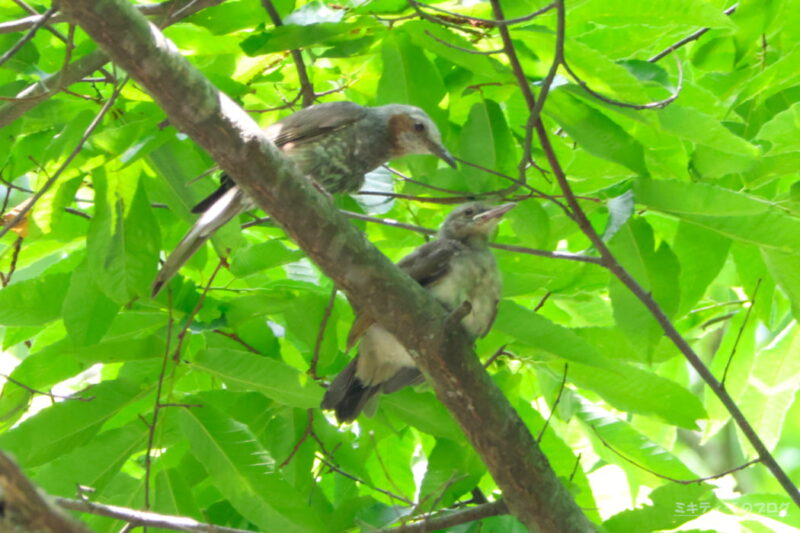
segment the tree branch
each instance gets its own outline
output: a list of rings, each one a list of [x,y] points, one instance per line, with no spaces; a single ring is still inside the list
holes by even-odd
[[[434,517],[425,519],[417,523],[409,524],[394,528],[388,528],[380,530],[376,533],[428,533],[441,530],[463,524],[476,521],[495,516],[508,514],[508,509],[503,500],[498,500],[493,502],[484,504],[458,511],[442,513]]]
[[[300,92],[302,99],[301,105],[305,108],[313,104],[316,96],[313,86],[309,79],[305,63],[300,49],[292,49],[290,52],[294,61],[301,87]],[[262,4],[270,17],[274,25],[278,27],[283,25],[280,15],[271,0],[262,0]]]
[[[7,526],[17,531],[34,531],[42,533],[91,533],[85,526],[71,519],[68,515],[48,501],[5,453],[0,452],[0,506],[2,513],[0,524],[5,532]]]
[[[122,67],[147,90],[170,117],[170,121],[199,143],[258,205],[270,214],[308,255],[347,294],[356,308],[380,318],[383,326],[399,339],[430,379],[439,399],[452,413],[493,476],[511,512],[532,531],[586,532],[594,528],[558,479],[526,426],[482,367],[461,327],[444,330],[445,312],[431,294],[398,269],[337,211],[331,199],[298,173],[295,166],[266,138],[260,128],[242,109],[212,86],[175,48],[167,39],[125,0],[62,0],[61,7],[71,20],[80,25]]]
[[[578,202],[549,140],[548,133],[540,120],[535,126],[544,152],[552,170],[579,227],[599,253],[605,266],[642,302],[662,328],[665,334],[675,345],[724,405],[742,432],[758,454],[760,460],[764,463],[794,502],[800,507],[800,492],[771,454],[735,402],[698,355],[681,335],[661,308],[648,291],[644,289],[616,259],[594,228]],[[565,33],[565,10],[563,0],[557,0],[558,33]]]
[[[161,514],[147,511],[142,511],[110,505],[101,504],[85,500],[78,500],[63,498],[55,498],[56,504],[65,509],[81,512],[122,520],[135,527],[146,527],[159,528],[194,533],[254,533],[249,531],[199,522],[190,518],[178,516]],[[71,530],[58,530],[58,533],[69,533]]]
[[[14,101],[0,105],[0,129],[8,125],[36,106],[59,92],[62,88],[78,82],[93,72],[102,68],[110,59],[103,50],[97,50],[82,57],[67,67],[32,84],[17,94]],[[180,13],[170,17],[168,21],[164,23],[162,27],[166,27],[203,9],[220,3],[225,0],[175,0],[151,6],[153,13]],[[31,19],[23,29],[32,26],[41,16],[23,18],[23,20]],[[58,14],[50,19],[51,23],[59,21]],[[0,25],[0,33],[7,33],[2,31],[2,25]],[[182,6],[181,10],[176,8]]]

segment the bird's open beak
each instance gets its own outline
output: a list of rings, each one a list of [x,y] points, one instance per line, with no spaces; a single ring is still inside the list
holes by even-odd
[[[444,161],[453,168],[457,168],[457,164],[455,159],[444,146],[431,141],[429,145],[429,148],[432,154],[435,155]]]
[[[473,220],[483,223],[493,220],[499,219],[516,206],[516,203],[507,203],[491,209],[478,214],[473,217]]]

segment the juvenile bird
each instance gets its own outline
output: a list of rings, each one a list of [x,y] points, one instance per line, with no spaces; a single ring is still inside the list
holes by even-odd
[[[501,291],[501,276],[488,245],[489,238],[502,216],[516,205],[512,203],[491,207],[479,201],[459,206],[450,213],[439,230],[436,239],[423,245],[399,262],[398,266],[429,291],[447,309],[453,311],[466,302],[470,303],[471,310],[462,320],[463,328],[476,339],[487,334],[494,320]],[[394,336],[368,316],[358,316],[352,328],[348,341],[348,348],[363,335],[357,356],[348,365],[332,382],[323,399],[321,408],[334,410],[339,423],[354,420],[373,396],[380,392],[389,393],[422,381],[423,377],[408,352]]]
[[[389,160],[409,154],[434,154],[455,168],[455,160],[443,145],[438,128],[424,111],[414,106],[393,104],[377,107],[364,107],[351,102],[330,102],[316,105],[300,110],[265,129],[266,136],[293,161],[301,172],[331,193],[356,193],[363,185],[366,174]],[[154,297],[189,258],[223,225],[240,213],[254,207],[253,203],[228,176],[223,175],[220,188],[197,205],[192,212],[203,213],[165,262],[153,283],[152,292]]]

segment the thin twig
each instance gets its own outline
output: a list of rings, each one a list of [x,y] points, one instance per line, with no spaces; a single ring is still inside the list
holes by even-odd
[[[729,368],[733,359],[747,323],[749,319],[752,310],[756,303],[757,296],[762,280],[763,279],[759,278],[754,289],[752,298],[748,307],[734,343],[724,369],[722,377],[720,381],[721,384],[724,388]]]
[[[258,354],[262,353],[260,351],[251,345],[246,342],[237,335],[233,333],[226,332],[219,329],[214,329],[213,332],[220,335],[224,336],[240,344],[252,353]]]
[[[330,297],[323,314],[317,336],[315,342],[312,358],[309,366],[308,373],[314,380],[319,379],[316,372],[320,354],[321,348],[328,322],[332,313],[336,301],[337,289],[334,285],[331,291]]]
[[[223,266],[227,264],[226,258],[220,258],[218,263],[207,282],[195,306],[190,313],[184,326],[178,336],[178,341],[177,346],[173,354],[173,358],[176,362],[180,360],[180,352],[181,354],[184,339],[195,317],[202,307],[202,306],[212,283]]]
[[[547,291],[534,308],[533,311],[535,313],[539,311],[545,304],[551,296],[553,294],[552,291]]]
[[[758,454],[759,459],[770,471],[796,505],[800,506],[800,491],[777,462],[733,399],[697,354],[679,332],[649,292],[642,287],[618,261],[608,248],[593,226],[577,200],[550,141],[548,133],[540,121],[537,125],[537,132],[544,153],[579,227],[600,254],[604,266],[628,288],[634,296],[642,302],[662,328],[667,336],[675,345],[724,405],[737,425]],[[557,0],[557,32],[563,34],[565,30],[565,10],[563,0]],[[521,84],[524,79],[517,79]]]
[[[379,191],[367,191],[359,191],[358,195],[371,196],[377,196],[397,199],[401,199],[423,203],[429,203],[443,205],[453,205],[462,203],[475,199],[473,195],[468,196],[452,197],[447,198],[418,196],[399,193]]]
[[[301,87],[300,92],[302,96],[302,107],[307,107],[313,104],[316,97],[313,86],[309,78],[304,60],[302,56],[302,52],[298,49],[292,49],[290,52],[294,61]],[[262,4],[276,27],[279,27],[283,25],[280,15],[274,6],[271,0],[262,0]]]
[[[497,249],[511,252],[537,256],[553,259],[566,260],[601,265],[603,264],[601,258],[566,252],[554,252],[507,244],[497,243],[489,243],[490,247]],[[340,210],[344,215],[350,218],[367,222],[405,229],[428,235],[435,235],[438,231],[431,229],[401,222],[391,219],[387,219],[370,216],[344,210]],[[247,224],[256,225],[253,222]]]
[[[44,13],[23,37],[18,40],[9,50],[0,57],[0,65],[4,64],[7,61],[27,43],[32,39],[40,27],[44,25],[47,21],[58,9],[57,5],[54,5]]]
[[[58,169],[31,198],[31,201],[10,221],[0,230],[0,238],[4,236],[9,231],[19,223],[36,203],[56,182],[60,176],[82,149],[85,143],[100,123],[105,114],[110,110],[128,79],[121,82],[115,89],[107,101],[86,129],[75,147]]]
[[[425,30],[425,34],[429,37],[443,45],[448,47],[465,53],[477,55],[493,55],[503,53],[503,49],[485,51],[467,48],[452,44],[438,37],[427,30]]]
[[[145,510],[149,510],[150,506],[150,489],[152,470],[153,450],[155,442],[155,434],[161,406],[161,395],[166,374],[167,367],[170,356],[170,348],[174,321],[172,305],[172,291],[168,288],[168,316],[166,338],[165,346],[162,358],[162,363],[157,382],[153,410],[152,420],[147,423],[148,431],[147,447],[144,461],[145,465],[144,486],[144,506]]]
[[[289,464],[308,437],[312,433],[314,416],[313,409],[307,409],[307,424],[303,433],[294,446],[285,460],[279,465],[278,470],[282,469]]]
[[[657,54],[648,59],[648,62],[654,63],[690,42],[698,39],[711,29],[707,27],[701,29],[678,41]],[[738,2],[725,10],[723,14],[730,15],[739,7]]]
[[[27,385],[7,375],[0,374],[1,377],[17,386],[26,390],[32,394],[46,396],[54,400],[67,400],[87,402],[93,401],[95,398],[94,396],[80,397],[73,395],[60,395],[45,391],[38,390]]]
[[[573,71],[566,60],[562,58],[562,64],[571,77],[590,95],[599,100],[613,106],[639,110],[660,109],[664,108],[677,99],[682,90],[684,78],[684,73],[681,61],[676,58],[676,61],[679,75],[677,87],[670,96],[662,100],[641,104],[634,104],[610,98],[599,93],[594,90],[581,78]]]
[[[578,470],[578,469],[582,455],[580,452],[577,457],[569,478],[568,478],[570,482],[572,482]]]
[[[458,157],[454,157],[458,162],[496,176],[501,177],[521,186],[538,196],[546,199],[552,202],[561,208],[571,220],[572,216],[568,208],[556,197],[538,189],[524,182],[521,183],[518,179],[508,175],[467,160]]]
[[[3,287],[8,286],[16,269],[21,251],[22,245],[24,238],[21,234],[15,240],[12,250],[13,250],[8,273],[4,274],[0,272],[0,281]]]
[[[564,390],[566,385],[566,381],[568,370],[568,363],[565,363],[563,375],[557,395],[549,414],[536,439],[537,443],[540,443],[549,424],[553,415],[556,411],[558,405],[561,399]]]
[[[151,527],[193,533],[254,533],[251,531],[199,522],[193,519],[181,516],[166,515],[158,513],[137,510],[111,505],[102,504],[83,499],[78,500],[63,498],[55,498],[55,503],[64,509],[122,520],[138,527]]]
[[[387,496],[392,499],[400,501],[408,505],[413,506],[414,502],[385,489],[378,487],[366,482],[359,478],[342,470],[320,455],[317,455],[317,459],[322,463],[330,470],[351,480],[357,483],[379,492]]]
[[[502,499],[496,501],[453,512],[447,511],[441,513],[432,518],[426,516],[424,521],[405,525],[394,528],[385,528],[377,531],[374,533],[430,533],[436,531],[444,531],[459,525],[478,521],[495,516],[504,515],[509,513],[505,503]]]
[[[498,348],[495,352],[484,364],[484,368],[489,368],[501,355],[508,354],[504,351],[506,346],[505,344]]]
[[[552,3],[527,15],[512,19],[504,19],[496,20],[486,19],[470,16],[455,12],[446,10],[440,7],[418,2],[415,0],[409,0],[410,4],[426,8],[482,25],[489,27],[504,27],[529,21],[555,8],[555,3]]]
[[[721,478],[725,476],[742,470],[762,461],[758,458],[754,459],[732,469],[710,476],[686,480],[679,479],[664,475],[657,472],[644,466],[623,454],[610,445],[599,433],[595,426],[591,426],[597,437],[605,447],[624,460],[640,469],[649,473],[655,476],[675,483],[684,485],[697,484],[712,480]]]

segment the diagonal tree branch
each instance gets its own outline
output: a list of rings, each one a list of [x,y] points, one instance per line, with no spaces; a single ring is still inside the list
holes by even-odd
[[[267,141],[259,127],[243,110],[216,89],[180,55],[167,39],[125,0],[62,0],[61,6],[71,21],[80,25],[123,68],[154,97],[175,124],[208,151],[226,172],[255,200],[350,298],[356,307],[380,318],[383,326],[400,339],[430,379],[438,397],[452,413],[500,487],[509,510],[532,531],[582,532],[595,530],[562,483],[557,478],[526,426],[481,365],[461,327],[445,329],[445,312],[432,296],[389,261],[337,210],[331,200],[300,175],[276,147]]]
[[[84,525],[73,520],[62,510],[50,503],[21,471],[16,463],[9,458],[5,453],[0,452],[0,506],[2,510],[0,517],[0,528],[4,531],[34,531],[44,533],[91,533]]]
[[[587,237],[598,252],[605,267],[625,285],[645,306],[662,328],[665,334],[681,352],[695,370],[724,405],[739,428],[756,451],[760,460],[769,470],[796,504],[800,507],[800,491],[777,462],[723,385],[715,376],[676,328],[649,292],[643,288],[613,255],[593,226],[578,202],[550,142],[548,133],[542,122],[538,121],[536,125],[536,131],[549,164],[580,229]],[[557,0],[557,32],[562,35],[565,31],[565,9],[563,0]],[[557,57],[563,54],[563,50],[558,53]],[[518,81],[523,84],[524,78]]]
[[[493,502],[484,504],[458,511],[443,513],[428,519],[394,528],[388,528],[380,530],[376,533],[429,533],[495,516],[508,514],[508,510],[503,500],[498,500]]]
[[[79,81],[93,72],[102,68],[110,59],[103,50],[97,50],[82,57],[67,67],[40,80],[19,92],[13,101],[0,105],[0,129],[10,124],[19,118],[25,113],[44,101],[58,93],[61,89]],[[159,9],[153,9],[152,13],[163,14],[175,13],[162,25],[166,27],[203,9],[220,3],[225,0],[173,0],[155,6]],[[32,19],[26,28],[34,25],[43,15],[38,15],[27,19]],[[58,14],[52,18],[51,22],[58,21]]]

